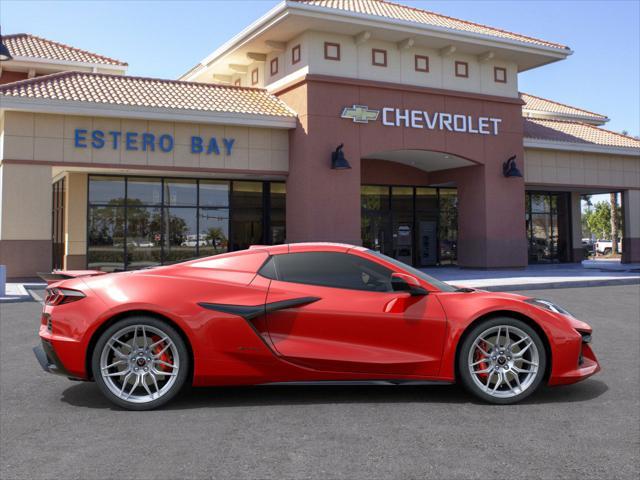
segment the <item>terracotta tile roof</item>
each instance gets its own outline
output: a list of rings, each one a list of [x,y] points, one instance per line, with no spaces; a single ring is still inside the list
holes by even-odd
[[[523,110],[528,110],[545,113],[567,115],[590,118],[596,121],[605,122],[609,120],[607,116],[579,108],[557,102],[547,99],[520,92],[520,97],[525,103],[523,106]]]
[[[202,111],[292,117],[296,114],[283,102],[263,89],[208,84],[149,78],[80,72],[62,72],[54,74],[0,85],[0,97],[23,97],[43,99],[88,102],[103,104],[139,107],[150,107]]]
[[[561,49],[570,49],[564,45],[514,33],[480,24],[454,18],[428,11],[383,0],[292,0],[303,4],[330,9],[347,11],[353,13],[369,15],[439,27],[496,37],[542,46]]]
[[[2,38],[3,42],[13,56],[52,60],[53,61],[66,61],[107,65],[127,66],[128,64],[112,58],[90,52],[57,42],[33,35],[24,33],[5,35]]]
[[[596,146],[605,146],[629,148],[638,148],[640,153],[640,140],[614,132],[600,128],[590,124],[578,122],[569,122],[565,121],[524,118],[524,137],[530,139],[583,144],[588,144]]]

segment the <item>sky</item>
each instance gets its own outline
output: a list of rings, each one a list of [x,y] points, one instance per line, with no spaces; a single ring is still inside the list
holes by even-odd
[[[575,51],[568,59],[520,74],[519,90],[608,115],[612,119],[605,127],[615,131],[625,130],[635,136],[640,134],[640,0],[582,1],[549,0],[543,1],[467,1],[440,1],[396,0],[408,5],[568,45]],[[28,32],[128,62],[130,75],[170,78],[177,78],[226,41],[275,5],[278,0],[230,1],[60,1],[0,0],[0,24],[5,34]]]

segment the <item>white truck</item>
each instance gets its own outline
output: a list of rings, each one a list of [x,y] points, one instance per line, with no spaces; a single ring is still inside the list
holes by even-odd
[[[597,240],[595,243],[595,250],[596,254],[607,255],[612,253],[613,242],[610,240]],[[620,240],[618,242],[618,253],[622,252],[622,244]]]

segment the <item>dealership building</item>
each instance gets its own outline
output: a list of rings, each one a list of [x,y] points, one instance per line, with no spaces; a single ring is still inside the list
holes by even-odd
[[[573,53],[567,46],[380,0],[288,0],[281,3],[175,80],[127,76],[127,63],[29,34],[5,35],[2,40],[13,58],[0,64],[0,260],[9,278],[30,277],[53,268],[119,270],[138,268],[245,248],[250,245],[311,241],[336,241],[365,245],[416,266],[457,265],[470,268],[522,267],[538,262],[577,262],[583,259],[580,196],[620,191],[623,211],[623,262],[640,262],[640,140],[604,129],[607,116],[518,91],[518,73],[565,59]]]

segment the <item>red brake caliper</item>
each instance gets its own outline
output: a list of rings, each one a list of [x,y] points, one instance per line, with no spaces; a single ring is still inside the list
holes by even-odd
[[[171,364],[171,360],[168,349],[160,355],[159,360]],[[153,354],[156,355],[162,351],[163,347],[160,343],[159,345],[155,346],[153,350]],[[159,364],[159,369],[166,372],[171,368],[163,364]],[[151,336],[152,343],[158,342],[160,339],[160,337],[156,335]]]
[[[474,354],[474,362],[478,361],[484,357],[484,354],[479,350],[483,350],[488,353],[487,343],[482,341],[477,344],[479,345]],[[489,366],[485,361],[477,365],[477,370],[486,370]],[[478,375],[481,379],[486,380],[489,374],[485,373],[480,373],[476,375]]]

